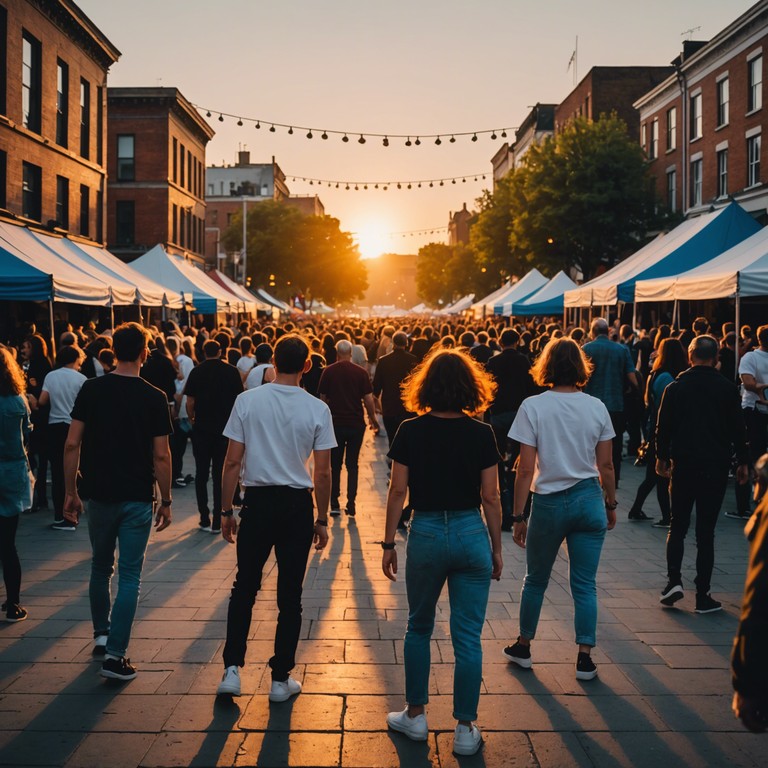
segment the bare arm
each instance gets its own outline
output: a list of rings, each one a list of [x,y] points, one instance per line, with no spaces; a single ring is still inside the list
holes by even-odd
[[[761,402],[765,402],[764,395],[764,391],[768,384],[760,382],[757,382],[756,378],[750,374],[742,373],[740,376],[744,389],[757,395]],[[42,395],[47,393],[43,392],[41,395],[40,401],[42,402]]]
[[[268,383],[274,381],[276,377],[275,368],[265,368],[263,376],[263,383]]]
[[[612,440],[599,441],[596,447],[596,458],[597,466],[605,496],[606,506],[606,511],[608,522],[607,526],[610,531],[616,524],[616,510],[607,508],[616,504],[615,495],[615,479],[614,468],[612,460]]]
[[[398,523],[401,517],[407,493],[409,471],[407,466],[393,460],[391,471],[391,477],[387,500],[384,542],[390,543],[394,541]],[[395,549],[382,551],[382,569],[385,575],[392,581],[396,581],[397,565],[397,554]]]
[[[42,390],[37,400],[37,407],[42,408],[46,406],[50,403],[50,398],[48,390]]]
[[[363,402],[369,418],[370,427],[375,431],[379,431],[379,427],[377,419],[374,398],[372,393],[368,393],[363,398]]]
[[[81,444],[84,430],[84,422],[77,420],[73,420],[70,425],[67,438],[65,443],[63,460],[65,489],[64,517],[73,524],[77,524],[82,510],[82,503],[77,492],[77,477],[79,466]]]
[[[187,409],[187,416],[190,422],[194,425],[195,417],[195,397],[193,396],[187,395],[186,407]]]
[[[498,484],[498,469],[496,464],[483,470],[481,474],[481,492],[482,504],[491,541],[493,565],[492,578],[499,580],[503,566],[501,551],[501,508]]]
[[[161,500],[169,500],[171,496],[171,460],[168,435],[153,437],[153,454],[154,474],[160,490]],[[172,519],[171,506],[163,506],[162,503],[158,506],[155,521],[155,527],[157,531],[165,530],[171,523]]]
[[[235,491],[239,478],[246,445],[230,438],[222,474],[222,494],[221,499],[223,509],[228,510],[232,508]],[[230,543],[234,543],[234,536],[237,531],[237,522],[234,516],[222,516],[221,521],[223,538]]]
[[[318,520],[327,521],[330,498],[331,474],[330,449],[313,450],[314,467],[313,476],[314,490]],[[328,527],[316,523],[314,541],[316,550],[322,549],[326,546],[328,539]]]
[[[523,515],[529,494],[536,463],[537,449],[533,446],[522,443],[516,474],[513,503],[513,515],[518,517]],[[527,523],[525,521],[513,524],[513,538],[516,544],[524,548],[527,536]]]

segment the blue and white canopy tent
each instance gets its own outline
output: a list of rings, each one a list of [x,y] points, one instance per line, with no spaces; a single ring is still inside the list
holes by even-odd
[[[564,311],[564,295],[567,290],[572,290],[578,286],[561,270],[545,285],[527,299],[509,304],[505,303],[503,314],[515,316],[551,316],[562,315]]]
[[[471,309],[476,319],[481,319],[484,313],[492,313],[495,300],[507,292],[511,288],[511,284],[508,280],[504,285],[496,289],[486,296],[472,304]]]
[[[496,298],[491,305],[486,305],[487,309],[490,306],[490,313],[501,315],[503,312],[505,304],[511,304],[517,301],[523,301],[539,290],[549,282],[547,278],[539,272],[536,268],[532,268],[525,276],[516,282],[510,285],[506,292]]]

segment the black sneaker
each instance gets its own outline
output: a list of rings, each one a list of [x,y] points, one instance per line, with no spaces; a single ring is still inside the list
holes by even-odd
[[[654,522],[653,522],[651,527],[658,528],[670,528],[670,520],[662,518]]]
[[[523,669],[530,669],[532,665],[530,645],[526,646],[521,644],[518,637],[518,641],[514,645],[508,646],[503,650],[503,654],[507,659]]]
[[[201,520],[198,524],[200,530],[204,532],[208,532],[211,530],[211,526],[210,522],[202,521]]]
[[[576,668],[576,679],[578,680],[587,681],[596,678],[598,674],[596,666],[592,660],[590,654],[582,652],[578,653]]]
[[[51,527],[52,530],[61,531],[76,531],[78,527],[66,520],[61,520],[63,521],[58,521],[52,524]]]
[[[355,517],[356,515],[356,508],[353,506],[348,506],[345,510],[346,515],[350,517]]]
[[[628,519],[631,521],[649,521],[654,519],[648,516],[641,510],[631,511],[628,514]]]
[[[12,604],[9,606],[5,603],[4,605],[6,612],[6,622],[13,623],[23,621],[28,618],[28,613],[24,608],[17,604]]]
[[[192,474],[188,474],[183,477],[185,484],[190,484],[194,482],[195,478]]]
[[[722,610],[722,603],[713,599],[710,594],[696,594],[696,602],[695,613],[700,614],[712,613]]]
[[[124,657],[117,659],[105,659],[100,670],[100,675],[105,678],[121,680],[133,680],[137,675],[137,669],[130,664],[130,660]]]
[[[738,511],[730,510],[725,512],[725,517],[739,520],[744,521],[748,520],[751,516],[751,511]]]
[[[660,602],[664,607],[673,607],[675,603],[684,597],[684,591],[681,583],[670,581],[661,593]]]

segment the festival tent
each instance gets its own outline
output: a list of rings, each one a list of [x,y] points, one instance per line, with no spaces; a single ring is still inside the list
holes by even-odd
[[[260,302],[251,293],[220,271],[215,269],[205,274],[223,288],[232,294],[243,303],[246,312],[255,315],[257,310],[272,310],[264,302]]]
[[[505,304],[511,304],[517,301],[523,301],[539,290],[549,282],[547,278],[539,272],[536,268],[532,268],[525,276],[516,282],[510,285],[506,292],[496,298],[492,304],[486,306],[489,313],[500,315],[503,311]]]
[[[0,222],[0,300],[57,301],[96,306],[109,306],[111,299],[110,287],[104,280],[94,277],[58,255],[52,250],[43,245],[27,228],[7,222]]]
[[[614,305],[618,302],[634,302],[636,281],[673,276],[692,269],[712,259],[756,232],[761,226],[737,203],[731,203],[723,208],[685,221],[666,234],[659,237],[603,274],[565,294],[565,307],[605,306]]]
[[[474,299],[474,294],[467,294],[452,304],[441,310],[439,314],[445,315],[454,314],[458,314],[470,308]]]
[[[251,291],[260,300],[273,307],[275,307],[285,312],[289,312],[293,310],[289,305],[273,297],[262,288],[257,288]]]
[[[743,297],[768,296],[768,228],[763,228],[715,258],[693,269],[671,277],[638,281],[635,292],[637,302],[685,300],[696,300]]]
[[[185,301],[193,304],[197,312],[204,314],[215,314],[219,312],[238,311],[238,300],[209,278],[200,270],[187,263],[180,257],[169,255],[160,243],[132,262],[129,266],[158,283],[171,287],[183,296]]]
[[[562,315],[564,311],[564,292],[577,286],[563,271],[559,271],[548,283],[527,299],[513,304],[504,304],[504,310],[503,314],[517,316],[535,316]]]
[[[408,313],[413,314],[418,314],[431,313],[432,309],[427,306],[423,301],[415,306],[408,310]]]
[[[471,309],[476,318],[481,318],[483,314],[483,308],[489,306],[490,306],[490,310],[485,310],[492,312],[493,310],[493,305],[496,299],[501,296],[509,290],[512,284],[508,281],[506,283],[478,301],[472,304]]]

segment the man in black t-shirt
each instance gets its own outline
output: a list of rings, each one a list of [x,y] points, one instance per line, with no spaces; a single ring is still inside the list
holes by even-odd
[[[221,348],[218,341],[206,341],[203,347],[205,360],[189,374],[184,391],[187,398],[187,414],[193,425],[192,443],[196,467],[195,474],[195,485],[201,530],[217,534],[221,533],[221,516],[222,502],[221,497],[222,475],[228,442],[223,433],[236,398],[243,390],[242,380],[238,369],[220,359]],[[208,505],[208,481],[212,466],[213,479],[213,511],[211,524],[211,511]]]
[[[171,425],[166,395],[138,376],[147,355],[148,332],[135,322],[118,326],[113,335],[114,351],[118,362],[114,373],[84,382],[75,402],[64,454],[65,492],[64,517],[77,525],[83,507],[77,487],[78,465],[83,473],[80,493],[88,502],[88,525],[92,548],[92,560],[89,592],[95,642],[93,653],[104,657],[101,676],[128,681],[138,674],[126,655],[139,594],[142,566],[152,524],[155,482],[159,487],[161,498],[155,518],[156,531],[164,530],[171,522],[171,461],[168,441]],[[120,587],[112,604],[110,588],[117,545],[119,549],[118,571]]]

